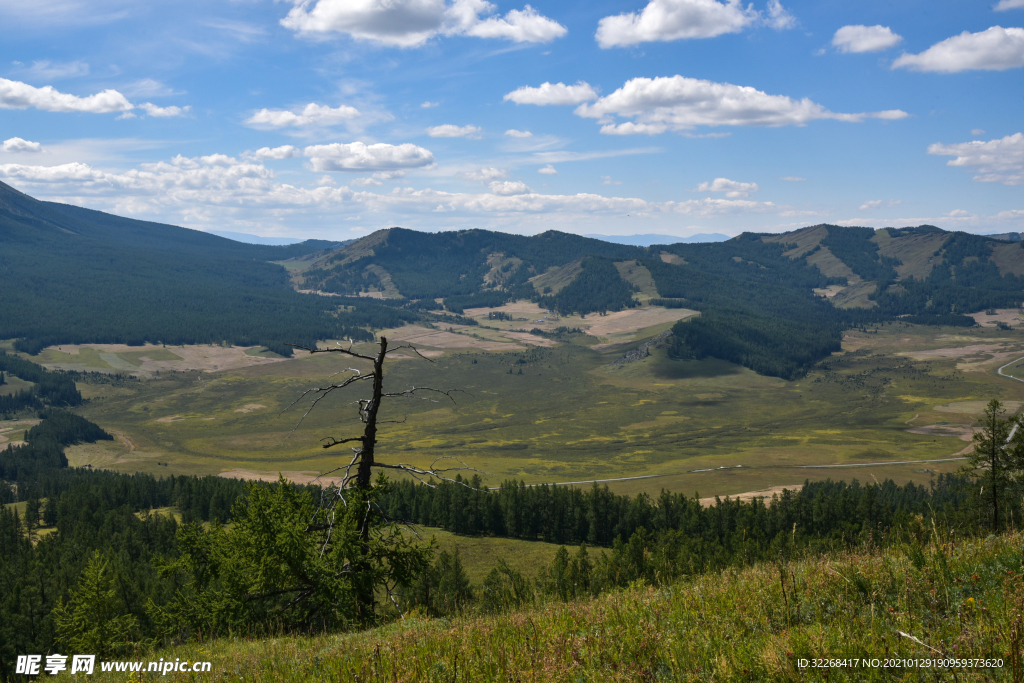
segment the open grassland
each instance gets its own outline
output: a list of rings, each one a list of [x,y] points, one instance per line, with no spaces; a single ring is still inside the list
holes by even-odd
[[[630,344],[592,348],[576,342],[510,351],[421,347],[433,363],[402,350],[388,366],[386,388],[401,390],[415,385],[459,390],[454,401],[394,399],[384,408],[383,418],[400,422],[381,426],[379,457],[385,462],[409,462],[424,467],[440,456],[456,456],[484,473],[489,486],[515,476],[530,483],[586,481],[660,475],[610,483],[619,492],[675,490],[707,496],[735,494],[822,478],[927,482],[934,474],[956,469],[972,435],[981,405],[991,399],[1024,402],[1024,384],[996,374],[997,368],[1024,354],[1024,335],[992,329],[955,330],[898,325],[846,334],[844,349],[795,383],[767,377],[722,361],[672,361],[658,348],[647,360],[610,367]],[[330,395],[302,421],[311,398],[299,399],[305,390],[339,380],[341,371],[356,364],[326,354],[215,372],[165,372],[131,385],[83,384],[91,400],[80,412],[115,435],[114,441],[68,448],[69,461],[128,472],[219,474],[276,478],[278,471],[301,482],[340,466],[345,452],[320,449],[321,438],[354,435],[360,428],[351,402],[362,394],[356,388]]]
[[[640,586],[570,603],[545,602],[500,615],[467,615],[450,620],[415,617],[365,632],[308,638],[230,639],[173,647],[149,658],[212,661],[212,669],[202,680],[283,681],[539,681],[543,682],[670,681],[763,681],[1022,680],[1021,648],[1024,643],[1024,554],[1019,533],[979,540],[955,541],[948,539],[923,547],[915,542],[887,550],[820,557],[701,576],[660,588]],[[990,659],[999,665],[991,668],[879,666],[800,668],[799,661],[835,657],[861,660]],[[99,680],[124,680],[109,674]]]

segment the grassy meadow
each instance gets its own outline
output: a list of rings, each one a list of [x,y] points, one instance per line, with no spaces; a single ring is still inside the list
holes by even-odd
[[[522,346],[520,350],[486,350],[488,335],[509,342],[498,325],[442,332],[417,344],[433,363],[400,351],[386,366],[386,388],[397,391],[418,385],[457,390],[454,402],[438,396],[389,400],[382,417],[397,422],[381,426],[380,460],[427,466],[437,457],[454,456],[482,472],[488,486],[515,477],[530,483],[605,480],[619,493],[656,492],[662,488],[713,497],[801,484],[805,479],[913,480],[924,484],[936,473],[955,470],[962,461],[926,462],[961,457],[984,402],[997,397],[1016,410],[1024,401],[1024,383],[996,375],[997,368],[1024,356],[1024,337],[1019,330],[931,328],[897,324],[845,334],[844,352],[824,361],[803,379],[786,383],[719,360],[672,361],[658,348],[645,360],[614,367],[609,365],[637,342],[577,334],[550,346]],[[312,398],[302,392],[340,380],[348,367],[367,369],[338,355],[299,356],[291,360],[270,359],[258,349],[151,347],[113,352],[85,348],[46,349],[38,359],[50,366],[127,373],[119,366],[140,367],[141,381],[84,382],[79,386],[89,401],[79,411],[115,435],[115,441],[69,447],[70,464],[158,474],[188,473],[276,479],[278,471],[299,482],[341,465],[345,453],[320,448],[320,439],[355,434],[360,428],[351,402],[364,394],[358,386],[327,396],[303,419]],[[642,340],[663,325],[611,333]],[[188,358],[200,369],[178,370],[173,358]],[[545,325],[574,325],[566,318]],[[593,315],[586,324],[608,324]]]
[[[569,603],[543,600],[506,614],[468,614],[449,620],[415,616],[364,632],[316,637],[238,638],[183,645],[139,658],[212,662],[211,673],[200,676],[204,680],[281,681],[572,681],[763,681],[1024,680],[1021,658],[1024,641],[1024,539],[1018,534],[968,540],[941,538],[937,544],[921,545],[915,541],[883,551],[871,550],[761,565],[695,577],[664,587],[639,586]],[[830,658],[909,659],[991,658],[1002,666],[984,669],[841,668],[800,668],[800,659]],[[98,680],[123,680],[123,674],[98,674]]]

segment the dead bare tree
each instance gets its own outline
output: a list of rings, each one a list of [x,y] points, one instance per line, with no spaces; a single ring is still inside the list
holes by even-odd
[[[386,337],[380,337],[378,352],[372,355],[356,352],[351,344],[347,348],[339,344],[323,348],[314,348],[292,345],[311,354],[332,353],[370,362],[373,370],[364,372],[357,368],[347,368],[331,376],[347,375],[346,379],[306,390],[291,406],[312,394],[313,398],[299,423],[327,396],[356,384],[368,382],[372,387],[368,398],[357,399],[358,417],[363,424],[362,434],[354,436],[324,437],[322,447],[326,449],[345,444],[357,444],[351,448],[353,454],[346,464],[320,475],[317,480],[341,472],[342,477],[323,489],[317,511],[306,529],[307,533],[322,533],[321,553],[325,552],[332,541],[339,512],[352,513],[352,505],[358,505],[361,516],[358,531],[359,557],[350,568],[352,576],[357,578],[357,593],[362,613],[369,614],[374,610],[374,593],[375,573],[370,565],[371,532],[375,525],[392,523],[371,494],[374,488],[373,469],[400,471],[431,487],[439,481],[456,482],[452,478],[458,471],[478,471],[452,456],[440,456],[426,469],[403,463],[386,464],[377,460],[378,424],[398,421],[379,419],[382,400],[390,398],[414,398],[431,401],[454,400],[453,394],[459,391],[415,386],[402,391],[388,392],[384,391],[384,363],[389,353],[407,349],[424,360],[434,363],[412,345],[404,344],[389,349]],[[393,582],[384,577],[381,582],[391,600],[395,603]],[[438,463],[454,463],[448,467],[439,467]]]

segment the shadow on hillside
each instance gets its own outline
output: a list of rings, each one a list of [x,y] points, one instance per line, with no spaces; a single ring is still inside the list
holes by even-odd
[[[743,367],[726,361],[711,358],[702,360],[674,360],[663,357],[657,359],[652,370],[657,377],[668,379],[682,379],[705,378],[733,375],[743,372]]]

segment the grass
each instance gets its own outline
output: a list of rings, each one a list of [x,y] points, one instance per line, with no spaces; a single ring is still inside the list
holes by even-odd
[[[536,577],[541,567],[549,567],[559,546],[555,544],[506,538],[459,536],[440,529],[419,527],[418,532],[423,539],[433,538],[437,544],[437,549],[452,552],[457,547],[464,567],[470,580],[477,589],[481,586],[484,578],[495,565],[498,559],[504,559],[512,567],[528,577]]]
[[[5,383],[0,386],[0,396],[7,395],[12,395],[20,391],[26,390],[30,390],[35,383],[21,379],[12,375],[5,374]]]
[[[406,421],[381,427],[380,459],[426,465],[440,455],[452,455],[485,472],[490,486],[515,476],[530,483],[603,479],[653,474],[666,476],[614,485],[620,490],[657,492],[662,487],[703,495],[732,494],[827,477],[927,482],[934,473],[955,469],[959,462],[875,466],[867,468],[806,469],[797,466],[928,460],[955,456],[969,444],[955,436],[910,433],[908,429],[946,422],[970,425],[978,416],[935,411],[939,406],[966,401],[1024,400],[1024,384],[996,376],[995,368],[1003,364],[991,349],[1024,349],[1024,338],[990,329],[961,331],[886,325],[877,331],[848,332],[842,353],[795,383],[767,377],[721,361],[671,361],[659,349],[648,360],[610,369],[609,365],[628,345],[596,350],[575,344],[512,353],[448,350],[434,363],[409,358],[388,364],[387,386],[400,390],[413,385],[460,389],[455,402],[395,401],[386,406],[384,418]],[[330,356],[305,356],[291,361],[216,373],[165,373],[129,387],[106,388],[89,386],[91,400],[81,414],[126,438],[67,449],[72,464],[101,466],[130,472],[215,474],[234,469],[294,476],[334,469],[342,456],[318,447],[321,437],[347,435],[360,428],[349,402],[362,394],[354,392],[327,398],[299,425],[305,404],[287,409],[302,392],[349,365]],[[964,346],[986,347],[974,355],[917,360],[901,354]],[[266,407],[240,413],[250,403]]]
[[[278,681],[538,681],[542,682],[653,681],[770,681],[1022,680],[1021,649],[1024,644],[1024,538],[1016,533],[982,540],[943,540],[937,545],[910,545],[751,567],[697,577],[659,588],[642,585],[570,603],[540,601],[522,610],[500,615],[470,614],[450,620],[413,618],[364,632],[316,637],[233,638],[164,649],[150,658],[212,661],[212,670],[203,680]],[[799,668],[800,659],[850,657],[859,659],[987,658],[1001,660],[1002,668],[928,671],[925,679],[917,669],[869,667],[819,669]]]

